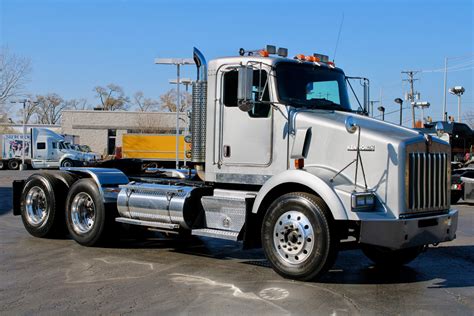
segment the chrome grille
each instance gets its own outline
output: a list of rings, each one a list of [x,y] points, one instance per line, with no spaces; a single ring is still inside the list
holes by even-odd
[[[444,210],[449,207],[449,172],[450,174],[448,157],[448,153],[409,153],[408,165],[409,173],[408,179],[409,183],[408,190],[408,212],[420,212]]]

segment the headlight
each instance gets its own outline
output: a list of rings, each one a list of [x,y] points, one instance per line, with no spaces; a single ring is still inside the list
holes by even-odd
[[[375,205],[375,196],[373,193],[369,192],[364,192],[362,193],[352,193],[351,199],[352,203],[352,210],[357,212],[358,211],[369,211],[373,209]]]

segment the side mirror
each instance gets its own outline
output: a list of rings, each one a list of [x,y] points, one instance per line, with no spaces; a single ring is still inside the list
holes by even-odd
[[[253,69],[250,67],[243,66],[238,69],[238,83],[237,102],[239,109],[243,111],[247,112],[253,109],[254,105],[254,101],[252,97],[253,77]]]

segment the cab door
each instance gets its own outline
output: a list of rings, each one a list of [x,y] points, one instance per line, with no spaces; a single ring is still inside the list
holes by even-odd
[[[240,110],[237,103],[238,75],[238,71],[234,69],[222,72],[221,83],[221,96],[220,100],[221,118],[221,136],[219,161],[222,166],[236,166],[259,167],[270,166],[272,159],[272,141],[273,117],[272,108],[270,104],[269,92],[268,75],[266,71],[261,69],[255,69],[253,72],[253,85],[252,89],[255,105],[253,109],[248,112]],[[260,100],[264,102],[257,102]]]
[[[45,140],[38,140],[34,145],[33,155],[32,159],[34,163],[35,168],[42,168],[46,167],[46,161],[48,156],[48,152],[47,143]]]

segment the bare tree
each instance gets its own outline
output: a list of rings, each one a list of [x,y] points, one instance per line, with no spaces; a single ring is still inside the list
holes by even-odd
[[[67,109],[67,104],[62,97],[54,93],[51,93],[44,96],[42,95],[36,95],[36,102],[37,106],[36,113],[38,119],[38,123],[45,124],[55,124],[59,122],[62,114],[62,110]]]
[[[172,89],[160,96],[160,106],[162,110],[172,112],[176,112],[177,94],[176,89]],[[192,97],[190,93],[184,91],[179,94],[181,94],[179,112],[184,112],[189,111],[191,107]]]
[[[123,88],[117,85],[111,83],[105,87],[97,86],[93,89],[96,93],[96,97],[98,97],[101,103],[100,106],[103,110],[109,111],[122,110],[126,110],[130,101],[128,97],[126,97]]]
[[[78,110],[88,110],[91,108],[89,104],[87,103],[87,99],[81,98],[79,99],[71,99],[66,101],[66,107],[67,109]]]
[[[6,103],[8,99],[21,96],[25,84],[28,80],[28,77],[31,72],[31,64],[29,59],[10,53],[8,49],[2,46],[0,49],[0,108],[2,108]]]
[[[159,101],[149,98],[145,98],[143,92],[139,91],[134,94],[133,98],[133,102],[135,106],[140,110],[138,111],[147,112],[156,110],[159,104]]]

